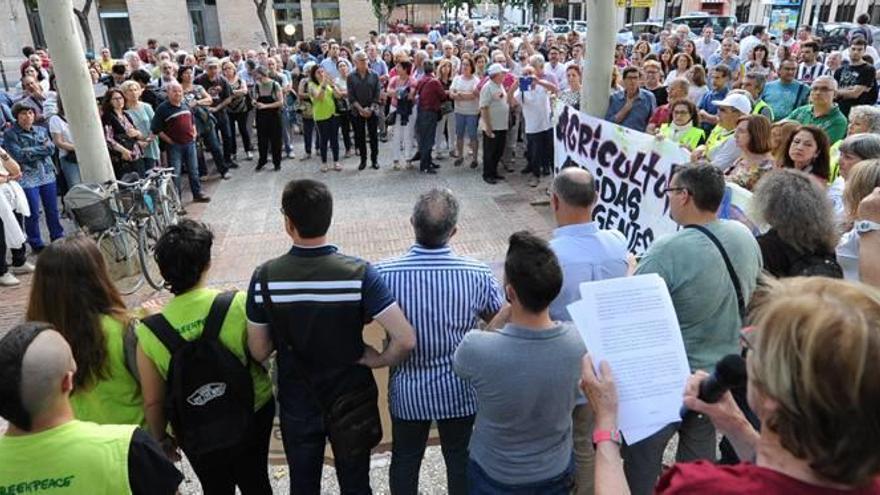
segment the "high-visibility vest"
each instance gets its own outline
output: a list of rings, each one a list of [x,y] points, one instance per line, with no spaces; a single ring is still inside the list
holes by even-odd
[[[719,125],[716,125],[712,130],[707,139],[706,146],[707,154],[720,145],[733,135],[734,130],[728,130],[723,128]]]
[[[840,171],[839,165],[840,149],[843,140],[838,141],[831,146],[829,151],[831,163],[830,164],[830,169],[828,183],[830,184],[834,182],[838,176]]]
[[[705,133],[700,127],[693,127],[679,136],[677,142],[685,146],[692,151],[698,146],[700,142],[705,137]],[[660,134],[667,139],[672,139],[674,128],[669,124],[662,124],[660,128]]]
[[[771,123],[774,119],[774,114],[772,109],[763,99],[759,99],[755,105],[752,114],[755,115],[759,115],[764,108],[768,108],[770,113],[770,117]]]

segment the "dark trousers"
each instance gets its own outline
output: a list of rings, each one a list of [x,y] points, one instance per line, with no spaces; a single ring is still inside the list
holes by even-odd
[[[3,221],[0,219],[0,275],[4,275],[8,271],[8,266],[6,256],[7,246],[5,238],[5,233]],[[12,257],[12,266],[22,266],[26,261],[26,248],[23,244],[20,248],[12,248],[10,249]],[[23,220],[23,216],[17,213],[14,213],[16,220],[21,228]]]
[[[552,166],[554,149],[553,144],[553,128],[538,133],[526,134],[526,154],[528,166],[527,167],[535,177],[540,177],[542,173],[549,174]]]
[[[378,128],[379,118],[375,113],[368,118],[364,118],[359,114],[354,114],[352,123],[354,128],[355,143],[360,154],[360,159],[361,163],[366,163],[367,159],[367,133],[369,134],[370,154],[370,159],[372,164],[377,164],[378,158]]]
[[[242,139],[242,143],[245,151],[251,153],[252,149],[250,133],[250,130],[247,125],[248,112],[243,112],[239,113],[229,113],[228,115],[230,135],[232,139],[230,139],[231,147],[231,151],[233,155],[237,153],[237,143],[235,137],[235,129],[237,127]]]
[[[432,164],[431,157],[431,151],[434,145],[437,124],[439,117],[439,112],[420,108],[418,111],[415,125],[419,149],[420,170],[425,171],[431,168]]]
[[[390,488],[392,495],[416,495],[418,491],[419,472],[427,442],[431,421],[411,421],[392,418],[392,432],[393,440],[390,473]],[[461,417],[437,421],[442,452],[446,466],[448,493],[452,495],[467,495],[467,467],[469,456],[468,446],[473,428],[474,416]]]
[[[256,119],[259,157],[257,167],[262,167],[268,162],[268,151],[271,146],[273,166],[277,169],[281,167],[282,153],[282,135],[281,120],[279,110],[275,109],[269,110],[256,110]]]
[[[506,142],[507,130],[494,130],[494,137],[490,137],[484,133],[483,138],[483,178],[494,178],[498,177],[497,168],[503,154]]]
[[[206,132],[202,139],[205,147],[207,148],[211,155],[218,173],[222,174],[228,171],[228,167],[226,163],[226,156],[221,145],[220,138],[218,137],[219,123],[218,123],[217,127],[209,132]]]
[[[352,146],[351,135],[351,116],[349,112],[344,112],[336,115],[341,133],[345,151],[349,152]]]
[[[319,146],[322,163],[327,163],[327,151],[328,145],[332,153],[334,162],[339,162],[338,120],[336,116],[332,116],[328,119],[316,121]]]
[[[54,181],[47,184],[27,188],[23,188],[31,214],[25,220],[25,228],[28,244],[34,249],[45,247],[41,235],[39,223],[41,202],[51,241],[64,237],[63,228],[60,222],[56,184]]]
[[[316,150],[319,149],[318,135],[316,131],[316,125],[314,120],[309,118],[302,118],[302,129],[305,152],[308,156],[312,154],[313,147],[313,143]]]
[[[226,110],[221,110],[214,113],[217,124],[217,128],[219,132],[222,142],[223,155],[224,159],[227,163],[233,159],[235,154],[235,137],[230,119]]]
[[[268,454],[272,426],[275,413],[275,401],[272,397],[268,403],[255,413],[254,421],[239,444],[234,447],[199,456],[187,456],[201,484],[204,495],[235,495],[237,485],[243,495],[272,495],[272,490],[267,472]]]
[[[569,495],[574,485],[573,475],[574,467],[574,460],[572,460],[562,473],[549,479],[516,485],[505,484],[491,478],[476,461],[470,459],[468,465],[469,495]]]
[[[290,472],[290,495],[319,495],[321,491],[321,481],[325,449],[328,433],[324,426],[322,415],[312,397],[303,384],[289,384],[281,385],[283,392],[280,420],[282,440]],[[342,495],[368,495],[372,493],[369,480],[370,460],[369,452],[359,456],[335,459],[336,474]]]

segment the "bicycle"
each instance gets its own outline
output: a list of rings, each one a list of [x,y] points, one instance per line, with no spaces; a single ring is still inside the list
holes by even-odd
[[[156,199],[158,216],[156,217],[160,227],[160,231],[164,231],[168,226],[176,224],[179,219],[179,215],[182,210],[182,205],[174,180],[173,168],[155,168],[147,172],[146,180],[152,181],[158,195]]]

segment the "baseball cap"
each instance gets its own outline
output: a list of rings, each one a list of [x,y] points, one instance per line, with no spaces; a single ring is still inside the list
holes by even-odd
[[[500,64],[496,63],[492,63],[487,69],[487,73],[490,77],[498,74],[510,72]]]
[[[24,407],[21,392],[22,369],[24,357],[28,348],[40,333],[53,328],[49,323],[29,322],[18,325],[7,333],[0,341],[0,415],[8,420],[17,427],[27,431],[31,428],[32,419]]]
[[[716,100],[711,103],[719,107],[727,107],[735,109],[746,115],[751,114],[752,106],[747,96],[740,94],[729,94],[722,100]]]

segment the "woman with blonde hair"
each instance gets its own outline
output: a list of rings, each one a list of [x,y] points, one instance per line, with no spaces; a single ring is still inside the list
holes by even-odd
[[[875,189],[880,186],[880,158],[859,162],[850,170],[846,181],[844,193],[844,208],[845,218],[844,229],[848,231],[842,235],[836,249],[837,259],[844,271],[845,278],[849,280],[861,280],[859,269],[859,239],[860,235],[876,230],[871,222],[861,222],[858,213],[859,203]]]
[[[445,152],[451,157],[456,157],[455,136],[455,118],[453,112],[453,100],[450,99],[441,104],[441,109],[446,105],[448,111],[439,118],[435,134],[435,151],[438,159],[442,159]],[[448,96],[453,79],[455,77],[454,70],[451,60],[447,59],[441,59],[437,64],[436,70],[437,78],[440,82]]]
[[[762,423],[760,433],[751,426],[728,391],[717,402],[708,403],[698,398],[700,384],[710,376],[699,370],[689,378],[684,393],[684,405],[690,410],[707,416],[721,433],[730,439],[740,458],[754,461],[725,466],[708,462],[678,463],[662,475],[653,492],[659,494],[713,493],[718,495],[740,493],[869,495],[880,493],[880,421],[880,374],[872,372],[880,357],[880,293],[873,287],[820,277],[799,277],[781,280],[768,280],[757,296],[761,302],[751,313],[754,330],[743,336],[746,358],[748,403]],[[618,416],[618,395],[612,368],[603,360],[597,371],[588,353],[583,360],[581,385],[595,413],[595,424],[601,439],[596,444],[595,478],[597,495],[629,493],[620,453],[621,446],[614,440]]]

